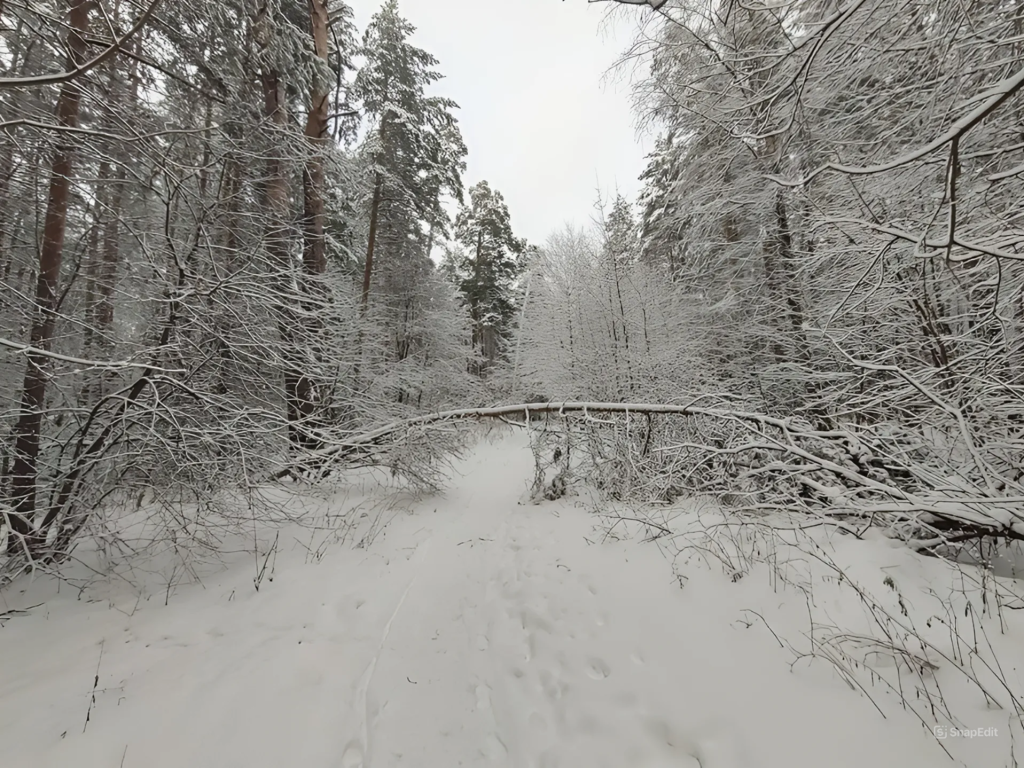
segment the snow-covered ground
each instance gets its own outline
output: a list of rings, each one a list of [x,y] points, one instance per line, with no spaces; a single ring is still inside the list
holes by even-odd
[[[735,571],[707,565],[714,538],[675,543],[606,536],[578,497],[532,505],[525,494],[533,473],[532,457],[522,434],[482,442],[459,466],[449,491],[383,518],[362,546],[317,544],[314,535],[283,534],[256,591],[252,556],[171,591],[160,589],[157,577],[136,573],[145,595],[119,581],[99,580],[82,593],[44,578],[11,586],[0,605],[0,730],[0,765],[9,768],[65,767],[184,768],[352,768],[490,766],[545,768],[832,768],[1009,765],[1011,712],[990,707],[954,670],[933,671],[948,698],[957,698],[955,721],[968,728],[996,728],[995,734],[939,738],[885,686],[858,688],[875,674],[869,661],[845,680],[836,666],[820,660],[793,662],[813,607],[842,627],[863,619],[864,603],[853,590],[814,575],[820,561]],[[945,564],[911,555],[883,540],[839,542],[834,557],[898,604],[911,603],[909,584],[940,586]],[[1018,611],[1007,611],[1005,635],[986,639],[1022,638]],[[703,515],[695,505],[676,515],[672,528],[692,526]],[[1022,673],[1010,663],[1000,677],[1020,694]],[[801,573],[816,593],[778,580],[783,573]],[[1007,639],[1007,663],[1024,658]],[[913,620],[921,604],[896,615]]]

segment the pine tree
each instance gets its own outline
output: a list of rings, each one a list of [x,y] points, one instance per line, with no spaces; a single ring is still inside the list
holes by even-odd
[[[439,63],[434,56],[408,42],[416,28],[400,15],[397,0],[387,0],[365,31],[361,52],[366,60],[355,79],[354,92],[374,126],[369,138],[372,185],[369,219],[369,233],[364,269],[362,303],[366,308],[377,257],[390,278],[391,290],[398,290],[411,279],[415,279],[417,259],[421,268],[428,268],[423,259],[429,260],[429,232],[446,230],[448,221],[442,206],[442,195],[447,192],[461,202],[462,193],[461,174],[465,168],[466,149],[452,112],[458,106],[449,99],[427,95],[426,88],[442,78],[433,68]]]
[[[506,339],[515,311],[515,286],[522,270],[523,256],[527,248],[525,240],[516,238],[512,230],[508,208],[501,193],[492,189],[486,181],[481,181],[469,189],[469,203],[463,206],[456,218],[455,235],[460,248],[449,251],[446,267],[458,284],[469,307],[473,323],[473,345],[481,352],[484,362],[482,371],[492,366],[499,356],[501,342]]]
[[[15,439],[10,474],[10,483],[13,512],[8,516],[9,524],[27,554],[40,544],[33,518],[35,514],[41,437],[48,384],[50,380],[49,361],[38,352],[50,351],[54,335],[59,301],[61,269],[65,246],[67,216],[73,171],[74,149],[70,141],[60,140],[53,150],[50,169],[50,186],[39,255],[35,307],[29,342],[35,350],[28,358],[21,394],[21,407],[13,432]],[[67,70],[72,71],[86,61],[88,31],[92,6],[85,0],[69,0],[70,29],[67,39]],[[63,85],[57,99],[55,114],[60,127],[73,130],[77,126],[84,84],[81,78],[73,78]]]

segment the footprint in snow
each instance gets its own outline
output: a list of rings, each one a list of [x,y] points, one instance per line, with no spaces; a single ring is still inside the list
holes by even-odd
[[[490,696],[490,688],[485,684],[480,684],[476,687],[475,691],[477,702],[477,709],[482,712],[490,711],[491,707]]]
[[[651,718],[646,721],[647,732],[662,746],[660,759],[645,764],[643,768],[709,768],[713,766],[722,766],[726,768],[734,768],[736,761],[728,759],[720,761],[721,753],[714,755],[715,760],[709,760],[706,747],[710,744],[698,744],[667,722],[659,718]]]
[[[529,609],[519,611],[519,621],[522,629],[528,632],[533,630],[549,634],[553,634],[553,626],[547,619]]]
[[[508,752],[504,744],[496,734],[490,732],[484,740],[483,751],[486,757],[493,761],[498,761],[508,756]]]
[[[569,687],[567,683],[554,675],[548,670],[542,670],[539,676],[538,685],[540,690],[549,700],[556,701],[561,700],[569,692]]]
[[[593,658],[588,662],[587,669],[587,675],[593,679],[598,680],[607,678],[611,673],[609,666],[602,660],[597,658]]]
[[[363,752],[361,744],[357,741],[352,741],[346,748],[342,755],[341,762],[342,768],[363,768]]]

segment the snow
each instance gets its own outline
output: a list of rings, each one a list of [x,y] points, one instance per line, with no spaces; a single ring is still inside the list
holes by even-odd
[[[969,729],[995,728],[1000,733],[936,739],[915,713],[879,686],[870,701],[830,664],[793,658],[812,604],[861,632],[862,602],[838,584],[819,578],[823,560],[791,558],[785,585],[749,560],[732,570],[708,566],[711,539],[618,537],[631,522],[603,532],[583,496],[533,505],[528,496],[534,463],[522,432],[483,441],[458,465],[447,493],[396,506],[393,496],[368,516],[348,490],[325,505],[336,517],[346,510],[365,533],[311,547],[310,533],[284,532],[257,592],[252,555],[201,573],[201,582],[175,587],[138,571],[134,589],[122,580],[97,580],[80,592],[45,578],[13,584],[0,604],[4,664],[0,668],[0,739],[3,768],[173,766],[347,768],[502,766],[540,768],[793,768],[1009,764],[1008,712],[984,707],[952,671],[938,670],[947,694],[964,703],[958,723]],[[845,536],[828,552],[853,580],[879,585],[891,573],[903,595],[935,589],[944,564],[919,557],[881,537],[860,541]],[[722,521],[695,500],[665,517],[672,530],[708,530],[708,519]],[[1011,634],[989,638],[1012,659],[1021,621],[1010,611]],[[817,585],[811,596],[793,586],[801,579]],[[1006,678],[1020,689],[1020,674],[1012,663]]]

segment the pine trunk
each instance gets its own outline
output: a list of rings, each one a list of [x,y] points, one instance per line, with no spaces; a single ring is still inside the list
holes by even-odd
[[[315,78],[311,91],[311,103],[305,129],[305,136],[309,144],[310,155],[306,162],[303,176],[304,190],[304,266],[307,275],[322,275],[326,269],[324,194],[325,173],[324,168],[324,152],[326,144],[329,98],[329,83]],[[328,0],[309,0],[313,42],[317,57],[326,64],[328,60]]]
[[[266,245],[272,268],[278,281],[277,322],[285,365],[284,380],[285,407],[290,439],[293,444],[301,443],[299,424],[301,417],[298,394],[301,372],[296,359],[294,317],[288,305],[292,295],[290,288],[291,273],[288,248],[287,220],[289,211],[288,182],[285,173],[285,160],[273,150],[268,158],[266,172],[265,203],[267,218]],[[276,136],[282,139],[288,131],[284,89],[278,71],[268,70],[260,74],[264,97],[264,113]]]
[[[383,179],[381,173],[377,171],[374,190],[371,206],[368,238],[367,253],[364,268],[361,302],[361,312],[365,315],[370,290],[374,255],[378,225],[379,212],[382,196]]]
[[[58,135],[51,168],[48,201],[45,216],[35,300],[35,310],[30,339],[31,346],[41,351],[48,351],[54,335],[60,275],[62,265],[68,203],[71,184],[74,148],[70,140],[71,134],[62,132]],[[15,445],[10,477],[13,512],[9,517],[11,531],[22,538],[29,553],[34,549],[32,518],[35,512],[37,475],[43,412],[49,375],[47,360],[44,355],[33,353],[28,355],[19,419],[14,427]],[[68,70],[74,69],[85,62],[91,0],[70,0],[70,31],[67,38]],[[57,123],[63,128],[77,127],[83,84],[80,77],[65,82],[61,89],[56,106]]]

